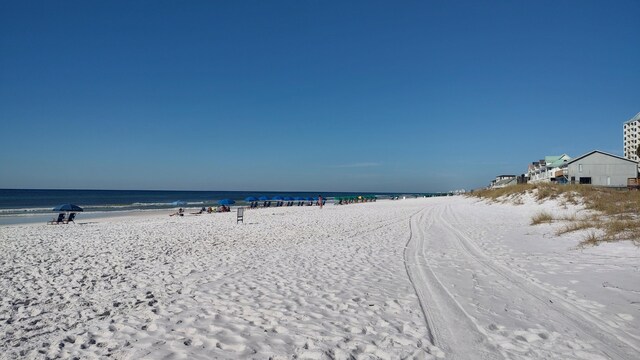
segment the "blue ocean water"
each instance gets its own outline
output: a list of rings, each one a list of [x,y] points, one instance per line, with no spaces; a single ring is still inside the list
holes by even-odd
[[[387,198],[399,194],[391,193],[350,193],[334,192],[330,193],[310,192],[265,192],[219,191],[156,191],[134,190],[34,190],[12,189],[0,189],[0,216],[5,216],[27,214],[49,214],[56,205],[70,203],[83,207],[85,212],[125,211],[175,208],[177,200],[185,203],[184,207],[198,208],[218,205],[217,201],[223,199],[231,199],[236,201],[238,206],[245,204],[244,199],[251,196],[257,197],[266,196],[271,198],[275,196],[306,197],[316,197],[320,194],[326,199],[343,196],[374,195],[380,198]]]

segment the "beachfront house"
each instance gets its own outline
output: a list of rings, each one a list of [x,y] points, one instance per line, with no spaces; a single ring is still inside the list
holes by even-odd
[[[541,172],[541,163],[545,162],[543,160],[539,160],[541,161],[536,161],[529,164],[528,167],[526,176],[527,178],[527,182],[533,182],[537,180],[540,172]]]
[[[516,185],[517,183],[517,179],[516,175],[498,175],[491,183],[489,187],[490,188],[494,189],[501,188],[508,186]]]
[[[550,182],[565,183],[568,181],[567,174],[567,165],[572,158],[566,154],[563,154],[558,156],[545,156],[545,158],[530,164],[526,175],[529,183],[537,183]]]
[[[638,177],[638,163],[629,159],[595,150],[567,162],[567,169],[568,177],[572,184],[589,184],[597,186],[626,187],[629,179]]]

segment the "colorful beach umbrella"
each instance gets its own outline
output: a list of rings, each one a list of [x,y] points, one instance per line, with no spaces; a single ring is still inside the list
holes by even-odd
[[[82,212],[83,210],[82,208],[76,205],[72,204],[62,204],[53,208],[54,213],[55,212]]]

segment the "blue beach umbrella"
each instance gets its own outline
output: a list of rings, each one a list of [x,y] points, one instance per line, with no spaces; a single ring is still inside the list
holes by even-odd
[[[297,196],[293,199],[297,201],[305,200],[305,198]]]
[[[63,205],[59,205],[54,208],[53,209],[54,212],[82,212],[83,210],[82,208],[76,205],[72,204],[61,204]]]
[[[258,198],[251,196],[244,199],[247,202],[251,202],[258,201]]]
[[[218,203],[220,205],[230,205],[235,203],[235,201],[230,199],[221,199],[223,200],[219,200]]]
[[[266,196],[260,196],[258,200],[261,201],[266,201],[270,200],[270,198]]]
[[[285,199],[281,196],[275,196],[270,200],[275,200],[280,201],[278,200],[283,200]]]
[[[285,201],[290,201],[294,200],[294,198],[289,196],[287,196],[285,197],[284,198]]]

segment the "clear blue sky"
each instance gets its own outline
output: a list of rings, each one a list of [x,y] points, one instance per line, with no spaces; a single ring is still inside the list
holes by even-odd
[[[0,188],[371,191],[424,192],[481,187],[498,174],[526,172],[527,164],[548,155],[568,154],[574,157],[595,149],[622,155],[622,124],[640,111],[640,1],[553,1],[289,1],[185,1],[2,1],[0,7]]]

